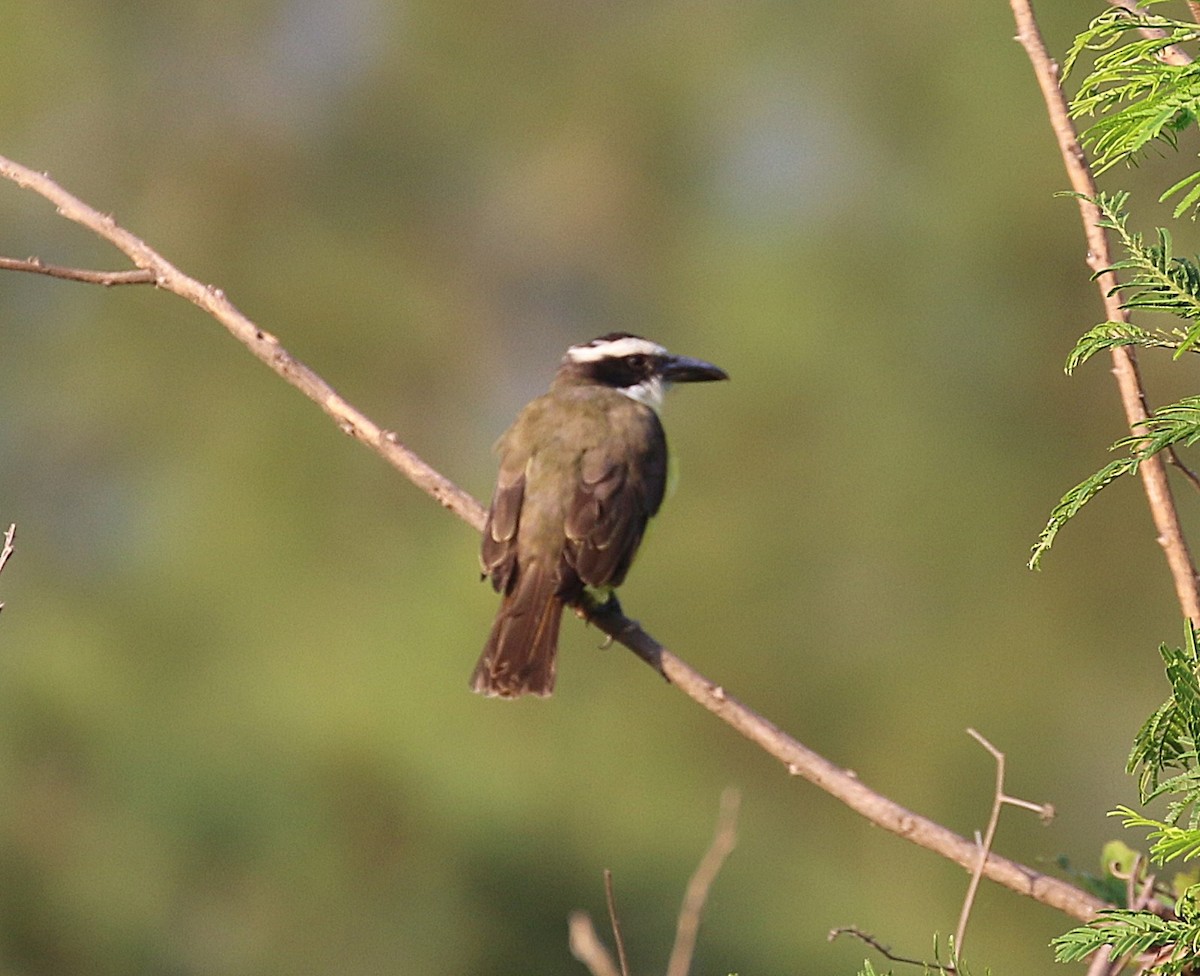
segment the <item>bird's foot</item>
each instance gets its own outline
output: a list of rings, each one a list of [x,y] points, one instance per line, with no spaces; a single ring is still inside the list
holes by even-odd
[[[602,618],[608,618],[621,621],[620,626],[612,629],[606,628],[607,635],[601,646],[602,650],[611,647],[613,643],[629,634],[640,630],[640,625],[637,621],[626,618],[622,608],[615,594],[611,594],[603,603],[597,605],[593,614],[593,619]]]
[[[609,590],[602,600],[595,591],[586,591],[576,607],[576,613],[587,622],[595,625],[606,632],[605,640],[601,645],[601,649],[607,649],[617,640],[640,627],[637,622],[626,619],[620,603],[615,593]]]

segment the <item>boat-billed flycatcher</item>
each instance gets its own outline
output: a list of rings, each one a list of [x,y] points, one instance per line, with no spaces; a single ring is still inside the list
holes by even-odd
[[[490,696],[548,695],[553,691],[558,633],[563,606],[579,598],[587,587],[611,589],[622,583],[639,546],[648,520],[661,506],[667,478],[667,441],[657,413],[669,384],[727,379],[726,373],[708,362],[670,354],[662,346],[628,333],[612,333],[568,349],[548,392],[529,403],[496,445],[501,468],[483,533],[480,565],[503,600],[470,684],[474,691]]]

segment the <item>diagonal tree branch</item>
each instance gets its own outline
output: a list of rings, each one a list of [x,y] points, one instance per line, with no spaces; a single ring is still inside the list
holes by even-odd
[[[118,225],[111,215],[103,214],[71,195],[45,173],[40,173],[0,156],[0,175],[52,202],[62,216],[86,227],[121,250],[138,269],[151,275],[146,281],[189,301],[216,319],[257,358],[324,410],[349,435],[365,443],[414,483],[479,531],[483,529],[484,511],[480,504],[401,444],[394,434],[381,428],[337,394],[327,382],[285,350],[276,337],[258,327],[229,301],[224,292],[186,275],[136,236]],[[76,268],[74,280],[85,280]]]
[[[274,336],[259,328],[230,302],[223,292],[187,276],[136,236],[65,190],[51,178],[0,156],[0,176],[36,193],[53,203],[61,215],[86,227],[124,252],[137,268],[152,272],[156,286],[188,300],[215,318],[257,358],[323,409],[344,432],[363,442],[433,498],[478,530],[483,529],[483,506],[401,444],[394,434],[383,429],[338,395],[327,382],[288,353]],[[784,765],[790,774],[806,779],[875,824],[960,865],[968,872],[978,870],[979,852],[975,843],[879,794],[862,783],[852,771],[837,766],[780,730],[666,649],[618,609],[584,600],[574,609],[581,616],[656,668],[670,683]],[[1088,921],[1107,904],[1066,882],[991,853],[982,864],[981,875],[1077,919]]]

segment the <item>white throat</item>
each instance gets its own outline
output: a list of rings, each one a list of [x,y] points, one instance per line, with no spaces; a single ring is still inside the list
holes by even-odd
[[[633,386],[620,388],[620,392],[630,398],[652,409],[657,415],[661,410],[665,393],[669,385],[661,376],[652,376]]]

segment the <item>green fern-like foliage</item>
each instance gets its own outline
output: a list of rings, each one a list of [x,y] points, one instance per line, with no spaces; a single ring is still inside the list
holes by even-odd
[[[1101,211],[1101,225],[1115,233],[1126,255],[1109,269],[1124,273],[1122,308],[1171,313],[1188,324],[1170,332],[1152,332],[1124,323],[1109,322],[1100,324],[1081,337],[1067,359],[1066,368],[1069,373],[1100,351],[1123,345],[1172,349],[1176,357],[1200,350],[1200,260],[1175,255],[1170,233],[1161,227],[1156,233],[1156,243],[1148,243],[1142,235],[1128,230],[1125,206],[1129,194],[1100,195],[1093,201]],[[1066,493],[1052,512],[1034,548],[1028,565],[1035,569],[1065,524],[1105,487],[1124,475],[1134,474],[1143,461],[1172,446],[1188,446],[1200,438],[1200,397],[1189,397],[1161,408],[1145,421],[1137,434],[1115,441],[1110,450],[1125,452]]]
[[[1193,921],[1180,919],[1168,919],[1147,911],[1114,910],[1102,913],[1091,923],[1071,930],[1053,941],[1056,962],[1073,962],[1083,960],[1102,947],[1109,946],[1113,957],[1138,956],[1156,956],[1157,961],[1151,972],[1166,974],[1181,973],[1194,962],[1193,944],[1200,939],[1200,926]]]
[[[1187,622],[1183,647],[1173,648],[1163,645],[1160,649],[1172,694],[1139,730],[1128,764],[1128,771],[1137,774],[1142,802],[1166,796],[1171,798],[1163,820],[1149,818],[1124,806],[1113,812],[1127,828],[1147,830],[1150,862],[1161,867],[1171,862],[1200,859],[1200,813],[1196,812],[1200,793],[1200,762],[1196,751],[1200,736],[1200,652],[1195,628]],[[1116,909],[1102,913],[1088,925],[1077,927],[1053,941],[1058,962],[1080,961],[1102,947],[1108,947],[1114,957],[1137,956],[1154,960],[1147,971],[1167,975],[1194,971],[1200,951],[1200,887],[1193,872],[1177,876],[1174,905],[1163,903],[1159,911]]]
[[[1134,13],[1116,6],[1099,15],[1077,38],[1064,63],[1064,74],[1071,72],[1084,52],[1095,54],[1092,66],[1071,103],[1073,117],[1099,117],[1082,135],[1085,146],[1093,152],[1098,173],[1122,161],[1137,161],[1154,142],[1175,149],[1179,133],[1197,121],[1200,103],[1200,64],[1172,65],[1160,59],[1164,49],[1174,46],[1186,51],[1195,48],[1200,38],[1199,26],[1144,10]],[[1171,188],[1164,197],[1188,188],[1176,215],[1194,208],[1200,200],[1200,173]],[[1159,3],[1163,0],[1144,0],[1143,7]]]
[[[1148,331],[1128,323],[1116,322],[1106,322],[1098,325],[1082,336],[1067,359],[1065,370],[1069,375],[1096,354],[1118,347],[1158,348],[1176,350],[1186,341],[1186,334],[1179,329],[1168,333],[1160,331]]]
[[[1120,289],[1124,299],[1122,305],[1124,309],[1157,311],[1175,315],[1191,323],[1176,346],[1176,357],[1195,347],[1200,338],[1200,269],[1197,259],[1179,256],[1174,253],[1172,236],[1166,228],[1156,229],[1156,244],[1147,243],[1143,235],[1129,231],[1126,207],[1129,194],[1122,192],[1110,195],[1102,193],[1093,201],[1101,212],[1100,226],[1115,232],[1126,256],[1107,270],[1125,273]]]
[[[1200,439],[1200,396],[1193,396],[1160,408],[1143,423],[1141,433],[1120,439],[1112,445],[1111,450],[1125,449],[1128,453],[1111,461],[1087,479],[1069,490],[1054,509],[1033,550],[1029,563],[1031,568],[1037,568],[1044,553],[1050,549],[1060,529],[1104,488],[1123,475],[1136,473],[1142,462],[1168,448],[1176,445],[1187,446]]]
[[[1083,507],[1089,501],[1105,487],[1123,475],[1135,473],[1141,459],[1135,456],[1119,458],[1109,463],[1090,477],[1068,491],[1053,510],[1034,547],[1028,565],[1034,569],[1039,568],[1042,556],[1051,548],[1059,532]]]
[[[1148,821],[1135,823],[1127,819],[1126,826],[1176,827],[1187,813],[1187,830],[1200,840],[1200,804],[1200,772],[1197,749],[1200,739],[1200,658],[1196,632],[1189,622],[1185,629],[1185,641],[1181,648],[1173,648],[1163,643],[1159,648],[1172,694],[1150,717],[1137,734],[1127,765],[1127,771],[1137,775],[1142,803],[1147,803],[1163,795],[1172,796],[1163,825]],[[1155,837],[1166,845],[1151,854],[1168,860],[1178,856],[1189,858],[1196,856],[1178,837],[1170,837],[1160,831]],[[1136,816],[1125,810],[1122,815]]]
[[[1190,860],[1200,856],[1200,830],[1180,827],[1165,821],[1148,818],[1123,805],[1109,815],[1122,817],[1124,826],[1128,829],[1143,828],[1148,831],[1147,837],[1151,842],[1150,855],[1152,862],[1161,865],[1177,859]]]

